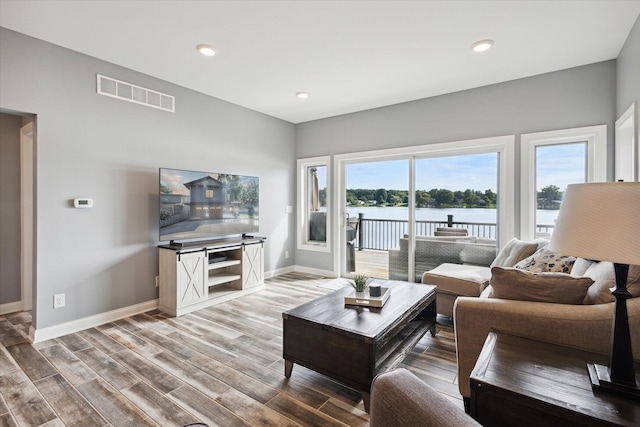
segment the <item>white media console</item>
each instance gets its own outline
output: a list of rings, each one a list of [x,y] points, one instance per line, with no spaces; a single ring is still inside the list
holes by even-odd
[[[159,245],[159,309],[172,316],[178,316],[215,304],[264,289],[264,237],[244,237],[241,238],[192,243]]]

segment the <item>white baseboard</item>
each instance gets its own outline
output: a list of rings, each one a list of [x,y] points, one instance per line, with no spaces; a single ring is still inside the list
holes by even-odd
[[[270,278],[274,277],[278,275],[289,273],[296,272],[307,274],[317,275],[326,277],[335,278],[337,277],[333,271],[313,268],[303,266],[295,265],[285,267],[273,270],[265,273],[265,278]]]
[[[301,266],[296,265],[295,267],[294,265],[295,272],[299,272],[300,273],[317,275],[327,277],[333,278],[337,277],[334,273],[333,271],[313,268]]]
[[[153,300],[90,316],[72,321],[63,323],[49,327],[35,329],[31,327],[29,333],[29,338],[32,344],[83,330],[128,317],[158,308],[158,299]]]
[[[29,338],[32,343],[40,342],[101,325],[110,322],[131,316],[158,308],[158,299],[146,302],[103,313],[48,327],[36,329],[31,326],[29,334]],[[334,278],[336,277],[332,271],[299,266],[288,266],[283,268],[273,270],[265,273],[265,278],[271,278],[281,274],[296,272]],[[0,314],[13,312],[22,310],[22,302],[5,304],[0,305]]]
[[[271,278],[282,274],[290,273],[295,271],[295,266],[288,266],[286,267],[285,267],[269,271],[270,272],[265,272],[265,279]]]
[[[15,302],[8,303],[2,304],[0,304],[0,315],[17,312],[23,311],[23,305],[22,301],[17,301]]]

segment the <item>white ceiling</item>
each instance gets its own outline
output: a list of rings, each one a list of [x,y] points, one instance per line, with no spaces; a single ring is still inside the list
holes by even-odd
[[[0,26],[7,28],[180,85],[293,123],[297,123],[414,100],[616,58],[640,12],[640,0],[570,1],[305,1],[194,1],[0,0]],[[473,42],[487,38],[496,40],[494,47],[483,55],[469,49]],[[219,53],[211,59],[200,55],[194,47],[201,43],[212,44]],[[310,92],[310,98],[302,101],[294,95],[299,91]]]

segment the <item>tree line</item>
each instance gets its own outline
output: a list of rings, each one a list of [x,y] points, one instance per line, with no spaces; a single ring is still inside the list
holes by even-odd
[[[435,189],[427,190],[417,190],[415,197],[416,208],[461,208],[495,208],[497,203],[497,194],[490,189],[483,191],[469,189],[462,191],[454,191],[446,189]],[[346,189],[346,200],[348,205],[377,206],[408,206],[408,191],[404,190],[382,189]],[[547,185],[537,192],[538,209],[558,209],[563,193],[556,185]],[[319,193],[321,206],[326,206],[326,189],[322,188]]]
[[[421,208],[433,207],[438,208],[454,208],[458,207],[477,208],[495,208],[497,200],[497,194],[490,189],[483,191],[468,189],[464,191],[454,191],[440,188],[440,189],[435,188],[428,191],[424,190],[417,190],[415,196],[416,207]],[[408,205],[409,197],[409,192],[405,190],[371,189],[348,189],[346,192],[346,200],[349,205],[384,206],[404,206]]]
[[[563,193],[558,186],[552,185],[547,185],[537,192],[537,209],[559,209],[560,203],[563,197]]]

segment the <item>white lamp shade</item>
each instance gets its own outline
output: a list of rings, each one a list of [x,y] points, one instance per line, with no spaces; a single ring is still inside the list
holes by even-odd
[[[621,264],[640,265],[640,182],[607,182],[607,183],[570,184],[565,194],[551,239],[549,249],[557,253],[601,261],[609,261]]]

